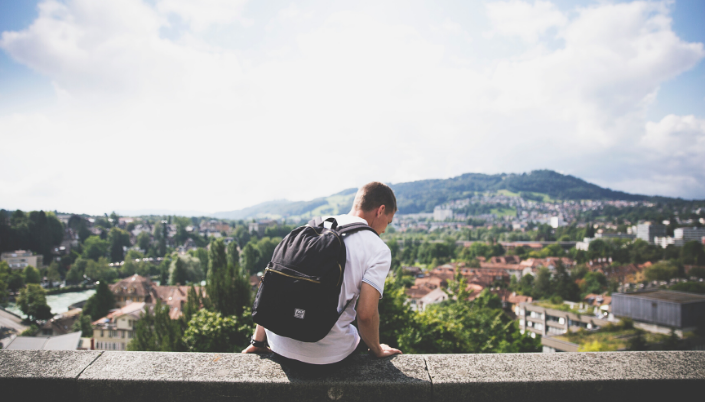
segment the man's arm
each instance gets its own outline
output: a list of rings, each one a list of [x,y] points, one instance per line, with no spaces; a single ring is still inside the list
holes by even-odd
[[[266,340],[266,335],[265,328],[257,324],[255,330],[254,336],[255,341],[262,341]],[[270,352],[269,348],[260,348],[253,345],[248,345],[248,347],[244,349],[241,353],[245,354],[248,353],[263,353]]]
[[[357,320],[360,334],[364,342],[369,348],[371,353],[378,357],[384,357],[402,353],[400,350],[392,348],[379,342],[379,316],[378,305],[380,297],[380,293],[373,287],[367,283],[363,282],[361,287],[361,291],[357,306]]]

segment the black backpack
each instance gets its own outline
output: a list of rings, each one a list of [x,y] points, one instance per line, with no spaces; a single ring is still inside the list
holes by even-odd
[[[272,260],[266,268],[252,308],[252,317],[255,322],[278,335],[305,342],[315,342],[325,338],[352,300],[348,301],[342,311],[337,310],[346,262],[346,249],[343,238],[361,230],[375,231],[365,223],[358,223],[339,226],[334,218],[327,219],[331,224],[331,228],[325,228],[322,218],[316,218],[304,226],[296,228],[283,239],[274,250]]]

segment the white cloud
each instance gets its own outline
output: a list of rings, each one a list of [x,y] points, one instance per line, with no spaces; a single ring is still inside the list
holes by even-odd
[[[670,116],[657,123],[648,123],[644,114],[664,82],[689,69],[705,57],[702,44],[684,43],[671,29],[668,8],[658,3],[601,4],[577,10],[571,19],[523,29],[515,33],[537,41],[523,53],[497,58],[492,52],[474,56],[494,59],[483,68],[457,63],[450,67],[444,61],[470,57],[462,51],[479,46],[478,42],[435,42],[422,33],[430,26],[444,26],[452,32],[465,33],[463,25],[446,18],[418,23],[388,20],[367,10],[340,10],[307,18],[305,24],[277,24],[288,39],[248,50],[219,48],[199,35],[198,29],[224,21],[200,16],[190,32],[173,41],[159,35],[177,6],[150,6],[137,0],[95,2],[76,0],[64,4],[52,1],[41,2],[39,18],[24,31],[3,33],[0,47],[16,60],[48,77],[56,88],[57,106],[26,115],[6,115],[0,109],[0,128],[4,145],[0,153],[0,199],[19,200],[17,206],[92,212],[153,208],[214,211],[229,210],[276,198],[307,199],[376,180],[392,182],[457,175],[466,172],[518,172],[547,167],[634,192],[705,197],[699,172],[703,170],[702,117]],[[700,145],[683,154],[678,165],[671,164],[665,144],[686,144],[686,137]],[[553,50],[540,41],[548,26],[560,26],[561,46]],[[7,150],[37,149],[32,164]],[[36,189],[49,177],[56,189],[42,199]],[[279,14],[296,19],[306,15],[292,5]],[[242,10],[230,17],[230,29],[241,29]],[[552,15],[556,7],[537,1],[531,7]]]
[[[432,30],[437,31],[446,32],[460,37],[466,41],[471,43],[472,39],[470,34],[463,28],[461,24],[455,22],[449,18],[446,18],[441,24],[437,25],[432,25]]]
[[[173,13],[190,23],[191,27],[196,31],[202,31],[214,24],[225,24],[238,21],[248,26],[253,22],[242,17],[243,10],[248,0],[200,0],[196,1],[188,0],[159,0],[157,4],[157,9],[166,13]]]
[[[308,20],[312,18],[314,14],[313,12],[302,12],[297,6],[293,3],[289,5],[289,6],[278,11],[276,16],[269,21],[265,28],[267,31],[271,31],[280,26],[288,23],[294,21],[303,21]]]
[[[566,25],[568,21],[567,17],[555,7],[552,3],[545,1],[536,1],[532,4],[527,2],[516,0],[509,1],[499,1],[486,4],[486,11],[493,28],[487,35],[491,37],[492,35],[516,36],[527,42],[536,42],[541,35],[551,28],[556,27],[562,27]]]

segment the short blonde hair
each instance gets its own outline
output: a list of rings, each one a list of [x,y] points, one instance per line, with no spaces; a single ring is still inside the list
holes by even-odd
[[[392,189],[388,186],[379,182],[370,182],[361,187],[356,194],[353,204],[353,210],[368,211],[376,209],[382,205],[385,205],[386,214],[397,212],[397,204],[395,195]]]

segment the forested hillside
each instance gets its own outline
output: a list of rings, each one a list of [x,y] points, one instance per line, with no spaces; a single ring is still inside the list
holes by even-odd
[[[646,200],[651,197],[640,195],[635,195],[603,188],[570,175],[565,175],[549,170],[539,170],[528,173],[520,174],[501,174],[491,175],[471,173],[448,179],[425,180],[391,185],[397,195],[400,213],[432,212],[435,206],[451,200],[470,197],[475,192],[481,192],[503,190],[508,190],[516,193],[525,192],[545,194],[553,199],[564,200],[579,200],[583,199],[602,200],[622,200],[633,201]]]
[[[603,188],[576,177],[562,174],[549,170],[537,170],[529,173],[517,174],[497,174],[493,175],[474,173],[468,173],[453,178],[428,180],[391,184],[396,194],[400,213],[405,214],[424,212],[432,212],[435,206],[453,200],[471,197],[474,193],[507,190],[530,199],[538,194],[542,194],[556,200],[615,200],[638,201],[650,200],[664,202],[673,201],[674,199],[631,194]],[[267,202],[236,211],[215,213],[213,217],[231,219],[261,218],[268,217],[274,218],[289,217],[304,218],[315,215],[342,213],[350,209],[356,189],[348,189],[331,196],[307,201],[294,202],[283,200]]]

